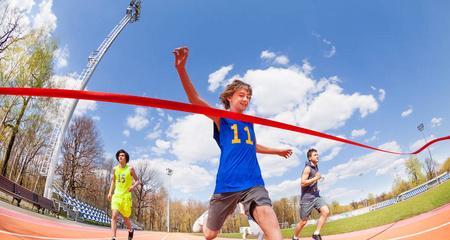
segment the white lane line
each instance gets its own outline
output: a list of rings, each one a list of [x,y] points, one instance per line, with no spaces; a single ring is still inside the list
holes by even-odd
[[[8,231],[0,230],[0,235],[1,233],[13,236],[28,238],[36,239],[51,240],[110,240],[111,238],[112,237],[107,237],[87,238],[86,237],[80,238],[64,238],[52,237],[38,236],[22,234],[10,232]],[[153,235],[150,233],[146,234],[140,234],[138,235],[139,237]],[[128,239],[128,237],[116,237],[116,239]]]
[[[412,234],[407,235],[399,237],[393,238],[388,239],[390,240],[396,240],[403,239],[419,235],[421,235],[421,234],[436,230],[437,229],[444,227],[450,224],[450,222],[447,222],[443,224],[432,228],[426,229],[428,230],[423,230],[423,231]]]
[[[168,236],[170,234],[166,234],[162,239],[161,237],[161,240],[165,240]]]
[[[65,223],[57,222],[58,221],[51,222],[51,220],[47,220],[46,222],[36,223],[36,221],[35,221],[14,216],[0,212],[0,215],[5,216],[8,218],[12,218],[21,221],[21,222],[30,223],[40,226],[44,226],[56,228],[62,228],[64,229],[71,228],[70,230],[90,231],[91,232],[104,232],[107,230],[99,229],[95,229],[95,227],[91,226],[86,226],[74,225],[69,223]]]
[[[95,240],[110,240],[111,238],[112,237],[96,238],[59,238],[51,237],[37,236],[29,235],[14,233],[2,230],[0,230],[0,233],[8,234],[8,235],[20,237],[31,238],[36,239],[55,240]],[[115,239],[127,239],[124,237],[119,237]]]

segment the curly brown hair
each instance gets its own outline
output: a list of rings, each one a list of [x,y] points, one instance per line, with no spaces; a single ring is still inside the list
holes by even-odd
[[[225,109],[229,109],[230,108],[230,104],[227,98],[232,96],[236,91],[242,88],[246,88],[249,93],[251,97],[252,93],[252,90],[251,85],[248,84],[240,80],[235,79],[232,83],[228,84],[225,89],[220,95],[220,97],[219,97],[225,108]]]

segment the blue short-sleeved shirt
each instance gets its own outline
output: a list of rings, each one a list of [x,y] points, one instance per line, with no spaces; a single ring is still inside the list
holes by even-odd
[[[221,153],[219,166],[216,179],[215,193],[235,192],[245,190],[255,186],[264,186],[264,182],[262,178],[261,172],[256,155],[256,140],[252,122],[250,123],[224,118],[220,118],[220,131],[214,123],[214,138],[221,149]]]

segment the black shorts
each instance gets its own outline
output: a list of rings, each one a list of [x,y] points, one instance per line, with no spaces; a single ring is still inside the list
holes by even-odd
[[[222,226],[226,220],[227,216],[233,213],[237,205],[240,201],[243,204],[246,214],[250,214],[253,218],[253,211],[256,206],[264,206],[262,205],[272,206],[272,204],[267,191],[263,186],[256,186],[242,191],[214,194],[211,199],[209,206],[207,224],[206,224],[208,228],[214,231],[218,231]]]

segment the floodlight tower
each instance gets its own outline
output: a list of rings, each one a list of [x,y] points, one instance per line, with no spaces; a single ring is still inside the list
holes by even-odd
[[[49,143],[49,148],[44,157],[40,169],[40,175],[47,176],[45,185],[44,196],[45,197],[50,199],[52,194],[52,188],[56,167],[59,157],[62,144],[66,131],[78,102],[78,100],[70,100],[70,104],[66,107],[62,109],[62,113],[58,115]],[[80,83],[79,90],[84,90],[98,64],[109,48],[127,24],[135,22],[139,20],[141,8],[141,0],[131,0],[126,10],[125,16],[120,21],[113,29],[103,41],[96,51],[93,52],[89,55],[87,65],[79,76]]]

